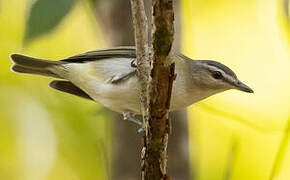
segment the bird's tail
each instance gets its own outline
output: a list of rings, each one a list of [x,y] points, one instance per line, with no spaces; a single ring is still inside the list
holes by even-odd
[[[54,61],[39,59],[26,56],[18,54],[12,54],[10,57],[14,64],[11,69],[15,72],[19,73],[34,74],[52,77],[61,78],[61,77],[50,70],[52,66],[63,64],[65,62],[59,61]]]

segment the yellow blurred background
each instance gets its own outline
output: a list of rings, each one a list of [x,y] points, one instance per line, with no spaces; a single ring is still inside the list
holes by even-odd
[[[196,179],[207,180],[229,179],[240,180],[263,180],[271,178],[281,180],[290,179],[290,107],[290,53],[289,21],[283,12],[282,0],[183,0],[181,9],[182,21],[182,52],[189,57],[196,59],[211,59],[219,61],[225,64],[235,71],[240,79],[254,89],[255,94],[248,94],[232,90],[212,97],[189,108],[191,153],[192,166]],[[114,141],[111,132],[110,115],[98,104],[55,91],[48,88],[49,78],[27,75],[14,74],[10,70],[11,62],[8,57],[12,53],[22,53],[27,55],[50,59],[60,59],[86,51],[107,47],[106,34],[99,29],[93,13],[85,1],[79,1],[65,18],[63,22],[52,32],[35,40],[25,48],[22,46],[25,29],[26,14],[31,2],[27,0],[12,0],[6,1],[0,0],[0,137],[0,179],[7,180],[71,180],[110,179],[110,159],[111,145]]]
[[[228,91],[210,98],[190,107],[191,136],[193,144],[191,149],[194,166],[197,170],[198,179],[222,179],[229,175],[234,179],[248,180],[267,179],[271,176],[275,179],[290,179],[290,147],[289,143],[290,109],[290,81],[289,30],[286,26],[288,20],[283,14],[282,1],[270,0],[245,0],[241,1],[219,0],[206,0],[204,1],[183,1],[182,11],[183,15],[183,53],[195,59],[212,59],[217,60],[231,67],[237,74],[240,79],[254,89],[255,94],[248,94],[235,91]],[[282,141],[284,136],[288,136]]]
[[[44,179],[57,180],[71,180],[108,179],[108,163],[110,142],[110,122],[98,104],[94,103],[62,93],[56,92],[47,86],[51,79],[36,76],[15,74],[10,71],[11,62],[8,57],[12,53],[21,53],[33,56],[51,59],[60,59],[86,51],[100,48],[106,45],[99,30],[95,28],[95,20],[87,3],[78,2],[62,23],[53,32],[34,41],[26,48],[21,47],[25,30],[25,15],[31,1],[21,0],[11,0],[7,1],[0,1],[0,66],[0,136],[1,140],[0,147],[0,180],[40,180]]]

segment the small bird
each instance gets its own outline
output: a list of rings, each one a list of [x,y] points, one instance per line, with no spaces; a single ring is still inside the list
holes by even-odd
[[[14,63],[12,69],[14,72],[40,75],[57,78],[60,80],[54,80],[48,85],[54,89],[101,103],[106,107],[116,112],[123,113],[124,119],[130,120],[136,123],[141,124],[134,119],[134,115],[141,113],[141,107],[139,95],[140,88],[136,74],[136,64],[135,66],[136,54],[135,47],[119,47],[108,49],[91,51],[64,59],[57,61],[46,60],[29,57],[18,54],[12,54],[11,59]],[[239,80],[233,71],[226,66],[218,62],[209,60],[193,60],[181,54],[174,53],[173,58],[175,64],[177,77],[174,82],[172,91],[170,111],[181,109],[215,94],[231,89],[236,89],[253,94],[253,90]]]

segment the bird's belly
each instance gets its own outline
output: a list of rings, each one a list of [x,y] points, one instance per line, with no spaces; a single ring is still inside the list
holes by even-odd
[[[106,107],[112,110],[120,113],[128,111],[138,114],[141,114],[140,91],[140,86],[135,77],[124,82],[117,84],[98,82],[96,84],[95,80],[90,87],[96,86],[91,89],[88,93],[95,101],[101,103]],[[195,102],[196,98],[188,97],[186,93],[182,93],[175,88],[174,87],[172,94],[170,109],[172,111],[179,110],[185,108]]]
[[[140,114],[140,105],[139,90],[139,86],[136,80],[129,79],[129,80],[115,84],[101,82],[97,82],[93,81],[91,87],[95,86],[89,90],[88,94],[96,101],[102,104],[106,107],[112,110],[120,113],[128,111],[138,114]],[[131,82],[134,81],[136,82]]]

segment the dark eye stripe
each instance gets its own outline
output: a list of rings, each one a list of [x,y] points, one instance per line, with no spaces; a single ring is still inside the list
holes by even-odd
[[[221,79],[223,77],[221,72],[219,71],[215,71],[212,73],[212,77],[216,79]]]

